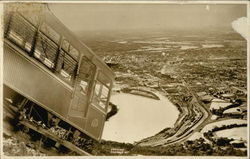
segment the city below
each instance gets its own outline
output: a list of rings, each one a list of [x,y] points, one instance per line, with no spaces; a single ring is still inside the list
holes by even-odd
[[[114,32],[111,34],[99,32],[90,34],[83,33],[81,39],[110,66],[116,75],[115,86],[113,90],[113,100],[118,108],[118,113],[106,122],[102,144],[107,146],[98,147],[96,153],[101,155],[195,155],[231,155],[226,153],[235,153],[237,155],[246,155],[247,145],[247,41],[237,33],[233,31],[183,32],[166,32],[162,31],[142,33],[127,32],[122,33]],[[174,123],[166,125],[158,132],[136,141],[135,137],[136,133],[143,135],[143,131],[130,129],[140,129],[138,125],[133,127],[125,122],[133,121],[134,126],[136,124],[135,120],[144,120],[143,124],[152,127],[146,130],[152,133],[150,130],[164,122],[159,116],[165,116],[166,121],[172,120],[168,117],[174,118]],[[141,97],[138,96],[150,97],[150,93],[145,93],[145,91],[165,97],[171,102],[165,102],[165,107],[171,108],[173,104],[178,110],[177,113],[172,110],[167,113],[160,107],[152,105],[150,111],[145,103],[139,101]],[[153,124],[146,120],[149,116],[144,114],[148,111],[153,115],[155,114],[161,119]],[[131,138],[131,142],[126,143],[125,138],[115,139],[115,133],[120,135],[123,131],[124,137]],[[131,113],[124,117],[122,111],[129,112],[126,109],[131,109]],[[129,97],[128,93],[138,95],[133,99]],[[158,100],[151,98],[143,100]],[[110,137],[105,138],[108,132]],[[157,113],[159,108],[162,113]],[[174,112],[177,116],[171,116]],[[114,123],[125,123],[119,125]],[[135,135],[126,134],[130,132]],[[230,152],[226,149],[234,150]],[[128,104],[124,106],[127,100]],[[143,114],[146,116],[142,119]]]

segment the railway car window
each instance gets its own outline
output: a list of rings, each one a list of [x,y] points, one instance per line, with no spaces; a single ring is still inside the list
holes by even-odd
[[[107,104],[108,98],[108,97],[110,89],[110,80],[105,77],[104,74],[103,74],[100,72],[97,79],[96,86],[95,84],[95,89],[93,98],[93,102],[94,104],[99,106],[103,108],[104,110]]]
[[[32,45],[34,39],[35,31],[36,33],[36,28],[26,19],[18,13],[14,13],[11,19],[10,26],[9,30],[7,34],[7,38],[26,51],[29,52],[31,51]]]
[[[79,71],[79,74],[76,79],[75,89],[74,96],[72,101],[71,110],[69,111],[77,111],[78,113],[81,112],[80,115],[82,118],[85,113],[83,112],[86,112],[88,101],[88,97],[90,92],[90,88],[89,86],[94,76],[94,73],[95,65],[90,62],[89,61],[86,57],[82,57],[84,58],[82,59]]]
[[[38,26],[39,21],[39,17],[38,14],[39,16],[38,12],[32,11],[27,11],[25,12],[20,12],[21,15],[34,26]]]
[[[105,108],[107,103],[109,91],[109,88],[102,84],[101,82],[97,81],[95,87],[95,91],[93,99],[93,103],[96,105],[101,106],[104,110]]]
[[[62,43],[62,49],[71,55],[74,59],[78,59],[79,55],[79,51],[72,46],[68,41],[64,39]]]
[[[108,100],[108,98],[109,88],[108,88],[105,86],[103,86],[100,99],[100,103],[101,107],[105,108],[106,104]]]
[[[98,80],[102,82],[102,83],[108,87],[110,87],[110,83],[111,83],[109,79],[101,72],[99,72],[98,76]]]
[[[36,58],[50,68],[54,68],[55,64],[54,62],[55,62],[58,51],[58,43],[60,36],[60,35],[47,25],[44,22],[40,30],[43,32],[40,32],[38,37],[36,46],[34,54],[35,59]]]
[[[70,45],[69,50],[69,52],[74,58],[78,59],[79,54],[78,50],[73,47],[74,46]]]
[[[60,76],[61,78],[67,82],[71,83],[72,84],[73,77],[75,77],[77,66],[78,63],[77,60],[76,60],[63,50],[61,50],[58,61],[59,67],[58,72],[59,70]]]
[[[102,86],[100,82],[98,81],[97,80],[95,87],[95,96],[98,97],[100,96]]]
[[[66,51],[67,52],[68,52],[69,46],[69,42],[67,40],[63,40],[62,45],[62,49]]]
[[[81,66],[79,72],[79,78],[80,82],[79,83],[81,90],[80,92],[83,94],[87,94],[89,84],[93,76],[95,66],[93,65],[95,64],[90,63],[87,58],[83,57],[81,64]]]
[[[59,57],[58,58],[57,72],[59,72],[60,77],[65,81],[71,84],[72,85],[75,77],[78,65],[78,61],[77,61],[79,54],[78,50],[75,49],[77,53],[76,54],[78,55],[74,56],[68,51],[70,51],[70,47],[72,47],[68,41],[64,39],[62,43],[62,45]]]
[[[60,34],[59,34],[53,29],[48,25],[46,23],[42,23],[40,31],[41,30],[43,33],[44,34],[52,40],[53,40],[54,43],[58,43],[60,39]]]

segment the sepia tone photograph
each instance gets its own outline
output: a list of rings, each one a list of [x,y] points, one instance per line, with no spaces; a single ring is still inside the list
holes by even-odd
[[[213,1],[209,2],[147,1],[141,2],[137,1],[117,2],[112,1],[84,2],[48,2],[3,2],[2,39],[3,44],[1,81],[2,95],[2,135],[1,139],[2,151],[1,157],[20,156],[131,156],[199,157],[203,156],[230,157],[249,158],[248,111],[249,106],[248,95],[248,68],[250,27],[249,20],[249,1]]]

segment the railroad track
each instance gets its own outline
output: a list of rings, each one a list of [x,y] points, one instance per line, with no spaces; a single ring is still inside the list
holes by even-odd
[[[27,145],[33,144],[38,150],[39,151],[47,155],[59,156],[63,155],[90,156],[91,156],[91,154],[83,150],[72,143],[59,137],[52,133],[46,128],[41,125],[38,124],[40,123],[32,122],[26,118],[27,119],[18,120],[18,115],[19,117],[20,113],[17,107],[11,104],[11,100],[5,99],[3,103],[3,134],[6,136],[10,136],[14,137],[18,140],[23,142]],[[31,135],[29,138],[28,136],[33,134],[34,135],[42,135],[41,139],[37,142],[38,141],[33,141]],[[56,143],[54,147],[46,147],[45,145],[45,141],[48,141]]]
[[[154,146],[159,146],[163,145],[165,146],[173,144],[179,142],[187,140],[193,133],[197,131],[200,126],[208,120],[209,120],[209,113],[206,109],[203,104],[199,102],[198,98],[193,91],[189,88],[187,83],[183,80],[182,79],[183,84],[189,91],[192,95],[194,100],[193,103],[197,105],[194,106],[198,108],[201,113],[201,116],[193,122],[191,126],[185,128],[185,130],[180,130],[180,128],[178,129],[176,133],[167,140],[166,140],[164,144],[160,143],[154,143]],[[166,93],[166,91],[161,87],[160,87],[163,92]]]

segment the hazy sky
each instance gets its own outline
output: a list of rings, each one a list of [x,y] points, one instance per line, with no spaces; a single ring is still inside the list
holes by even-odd
[[[202,5],[194,4],[124,4],[67,4],[49,4],[49,7],[54,14],[72,31],[90,30],[110,30],[117,29],[115,30],[124,29],[143,29],[148,28],[155,29],[160,28],[171,29],[175,28],[180,29],[186,28],[187,29],[203,29],[215,27],[231,27],[231,22],[239,18],[247,15],[247,9],[245,4],[238,5],[234,4],[229,5],[217,4]]]

